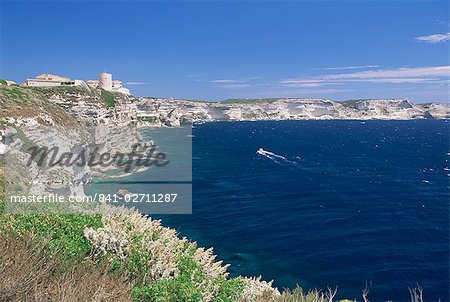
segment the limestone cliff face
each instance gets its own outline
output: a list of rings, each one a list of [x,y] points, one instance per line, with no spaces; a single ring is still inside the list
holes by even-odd
[[[110,106],[102,98],[101,91],[95,91],[63,87],[47,89],[30,89],[18,87],[0,87],[0,127],[2,138],[0,149],[5,160],[6,193],[14,191],[38,195],[53,193],[65,196],[82,196],[86,185],[96,173],[100,175],[104,174],[106,168],[101,166],[78,165],[62,164],[49,165],[49,160],[52,156],[52,148],[58,148],[56,161],[60,160],[64,153],[77,155],[82,150],[91,150],[94,146],[99,148],[98,153],[131,152],[132,145],[139,142],[141,138],[134,127],[130,127],[136,115],[132,108],[130,99],[125,95],[118,94],[114,96],[115,107]],[[49,155],[43,164],[39,164],[40,153],[36,155],[34,160],[30,160],[33,156],[33,147],[50,149]],[[118,167],[108,166],[108,172]]]
[[[7,88],[3,89],[14,89],[20,92],[20,97],[10,92],[0,91],[0,102],[6,102],[6,110],[0,110],[0,118],[4,117],[9,120],[12,116],[19,115],[23,118],[28,117],[39,120],[44,123],[51,124],[53,119],[60,119],[55,122],[80,123],[87,125],[125,125],[132,123],[139,125],[166,126],[176,127],[182,124],[190,124],[194,122],[226,120],[234,121],[257,120],[293,120],[316,119],[393,119],[450,118],[450,108],[449,104],[430,103],[426,104],[413,104],[405,99],[386,99],[354,100],[339,102],[321,99],[250,99],[228,100],[221,102],[194,101],[159,98],[140,98],[119,93],[111,93],[96,89],[88,89],[76,87],[32,88]],[[30,106],[20,113],[16,110],[16,105],[7,105],[13,97],[26,100],[33,100]],[[59,117],[62,111],[66,114],[63,121]],[[46,101],[45,107],[39,104]]]
[[[247,100],[216,102],[201,102],[163,99],[148,99],[142,98],[135,101],[137,112],[137,120],[146,124],[173,126],[198,121],[205,121],[228,120],[232,121],[259,120],[290,120],[323,119],[395,119],[400,120],[430,118],[450,118],[450,106],[446,104],[412,104],[406,99],[360,100],[341,102],[334,102],[329,100],[315,99],[291,99]]]

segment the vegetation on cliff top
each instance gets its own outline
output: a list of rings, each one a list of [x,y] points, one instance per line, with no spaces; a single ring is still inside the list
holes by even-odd
[[[48,102],[52,98],[57,101],[61,99],[67,102],[77,103],[82,100],[91,105],[98,107],[102,107],[113,108],[119,101],[129,98],[125,95],[117,92],[112,92],[101,89],[97,89],[80,86],[66,86],[44,87],[25,87],[14,85],[12,86],[0,85],[0,102],[11,107],[26,103],[34,108],[36,105],[44,103],[46,107],[58,106],[53,102]],[[13,113],[9,116],[15,116]]]
[[[50,101],[49,103],[47,95],[40,93],[34,89],[12,86],[2,86],[0,89],[0,120],[6,120],[9,118],[16,118],[25,119],[30,118],[35,119],[44,125],[47,123],[46,118],[49,117],[54,121],[56,125],[71,126],[79,126],[78,122],[64,111],[64,109]]]
[[[116,103],[116,102],[115,98],[114,93],[107,91],[103,89],[101,91],[101,97],[103,101],[104,101],[108,108],[109,107],[115,107]]]

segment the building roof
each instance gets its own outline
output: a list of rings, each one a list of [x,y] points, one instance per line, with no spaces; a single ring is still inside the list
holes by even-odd
[[[49,74],[41,74],[37,76],[36,75],[36,79],[46,80],[61,81],[71,81],[71,79],[66,77],[62,77],[57,75]]]

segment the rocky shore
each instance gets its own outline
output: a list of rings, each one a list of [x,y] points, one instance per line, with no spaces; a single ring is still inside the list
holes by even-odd
[[[185,123],[215,121],[246,121],[269,120],[297,120],[350,119],[359,119],[363,120],[372,119],[401,120],[431,118],[441,119],[450,117],[450,106],[446,104],[433,103],[425,104],[414,104],[405,99],[365,100],[356,100],[341,102],[319,99],[254,99],[228,100],[221,102],[211,102],[189,101],[166,99],[157,99],[139,98],[134,102],[138,121],[148,124],[175,126]]]

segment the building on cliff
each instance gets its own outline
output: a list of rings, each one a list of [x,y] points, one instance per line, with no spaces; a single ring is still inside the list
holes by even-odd
[[[26,80],[25,84],[30,87],[44,87],[65,86],[80,86],[87,85],[81,80],[74,80],[66,77],[62,77],[57,75],[47,74],[42,74],[35,77],[36,78],[28,79]]]
[[[46,73],[39,75],[34,78],[27,79],[24,85],[31,87],[44,87],[67,86],[83,86],[87,88],[89,86],[95,88],[101,88],[107,90],[107,91],[118,92],[126,94],[130,94],[130,90],[122,86],[122,82],[118,80],[112,80],[112,75],[108,73],[104,72],[99,75],[99,80],[89,80],[85,82],[81,80],[76,80],[65,77],[60,76]]]
[[[122,82],[118,80],[112,80],[112,74],[111,74],[104,72],[100,74],[99,75],[99,79],[97,80],[89,80],[87,81],[87,85],[92,87],[95,88],[100,88],[108,91],[119,92],[126,94],[130,94],[130,90],[122,86]]]

